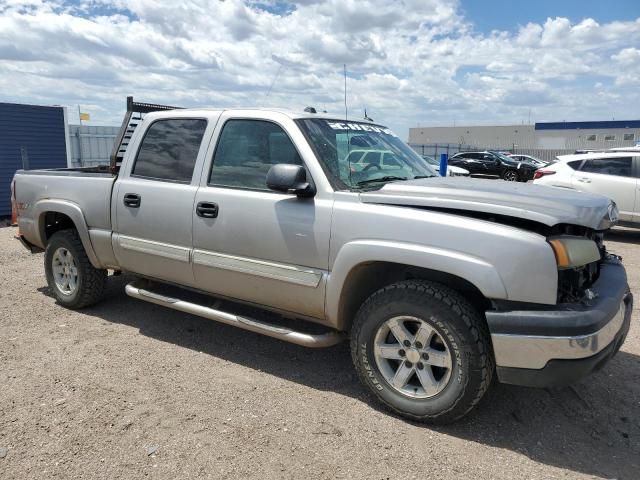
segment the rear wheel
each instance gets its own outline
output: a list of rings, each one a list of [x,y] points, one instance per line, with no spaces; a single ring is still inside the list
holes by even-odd
[[[384,288],[373,294],[361,307],[355,319],[351,337],[351,350],[354,363],[361,380],[379,400],[392,410],[410,419],[433,423],[448,423],[461,417],[474,407],[489,387],[494,369],[486,325],[481,316],[458,292],[433,282],[411,280],[397,283]]]
[[[107,275],[106,270],[97,269],[90,263],[78,234],[75,230],[62,230],[53,234],[48,243],[45,252],[45,271],[48,284],[56,299],[61,305],[74,309],[79,309],[96,303],[102,299]]]
[[[507,181],[511,181],[515,182],[519,180],[517,172],[512,170],[507,170],[503,175],[503,179]]]

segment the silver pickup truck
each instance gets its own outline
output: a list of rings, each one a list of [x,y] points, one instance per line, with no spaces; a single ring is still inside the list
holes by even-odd
[[[33,252],[43,251],[47,283],[60,304],[69,308],[83,308],[100,301],[109,271],[134,274],[125,291],[132,297],[308,347],[329,347],[349,337],[353,361],[362,383],[391,410],[409,418],[438,424],[461,418],[479,402],[495,377],[505,383],[542,387],[573,383],[603,365],[618,351],[628,332],[633,302],[622,261],[605,250],[602,234],[617,221],[617,207],[604,197],[528,184],[437,176],[431,167],[386,127],[367,121],[351,121],[314,114],[275,110],[172,109],[130,101],[110,166],[103,168],[21,171],[15,175],[15,198],[21,242]],[[349,159],[351,150],[376,153],[353,164]]]

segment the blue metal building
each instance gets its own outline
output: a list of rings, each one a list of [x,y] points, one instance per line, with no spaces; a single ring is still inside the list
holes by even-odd
[[[11,215],[10,196],[10,185],[15,171],[19,169],[62,168],[67,167],[67,128],[66,115],[64,107],[41,106],[9,103],[0,103],[0,218]]]

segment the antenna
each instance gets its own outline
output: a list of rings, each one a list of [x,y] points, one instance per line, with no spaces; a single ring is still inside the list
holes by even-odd
[[[268,90],[266,94],[263,98],[261,103],[264,104],[264,101],[266,101],[270,95],[274,85],[278,78],[281,72],[283,65],[279,63],[279,67]]]
[[[365,107],[364,112],[364,120],[371,122],[375,121],[367,115],[367,111]]]
[[[350,154],[350,134],[349,126],[347,123],[347,159],[349,179],[349,184],[352,185],[351,165]],[[348,119],[347,98],[347,81],[346,68],[346,64],[343,64],[344,82],[344,96],[345,118],[346,123]]]
[[[346,68],[346,64],[343,64],[344,74],[344,97],[345,117],[345,121],[349,120],[348,119],[347,98],[347,79]]]

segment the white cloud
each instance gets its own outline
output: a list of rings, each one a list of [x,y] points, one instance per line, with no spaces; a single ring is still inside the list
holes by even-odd
[[[185,0],[180,2],[151,0],[82,0],[78,2],[0,0],[0,100],[72,105],[85,104],[97,122],[118,124],[127,93],[146,101],[195,106],[280,106],[301,109],[311,104],[341,116],[343,109],[342,63],[348,63],[349,107],[354,116],[362,116],[365,106],[369,114],[406,135],[408,126],[444,123],[513,123],[527,117],[530,107],[536,120],[619,118],[636,117],[640,93],[633,85],[640,73],[640,20],[604,23],[589,18],[573,25],[567,18],[548,18],[543,24],[527,23],[511,32],[478,33],[469,18],[462,18],[457,0],[308,0],[289,4],[282,0]]]
[[[623,49],[617,53],[612,56],[612,59],[617,62],[624,67],[632,66],[640,64],[640,49],[634,48],[632,47]]]

